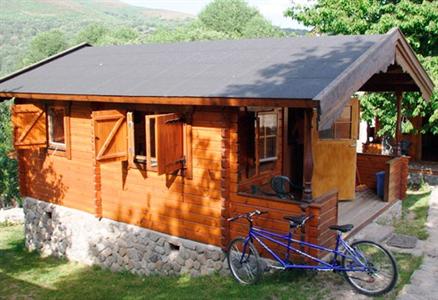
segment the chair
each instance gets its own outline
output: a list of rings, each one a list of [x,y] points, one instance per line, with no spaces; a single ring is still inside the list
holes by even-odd
[[[274,192],[275,192],[276,196],[280,198],[281,199],[287,199],[294,200],[294,197],[291,191],[294,190],[303,190],[303,187],[299,186],[295,184],[290,181],[289,177],[281,175],[276,176],[272,177],[271,182],[271,187]]]

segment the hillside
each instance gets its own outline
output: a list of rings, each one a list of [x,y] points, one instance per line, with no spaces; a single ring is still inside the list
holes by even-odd
[[[117,0],[0,0],[0,76],[16,69],[31,40],[36,34],[53,29],[58,29],[66,34],[67,38],[72,38],[83,28],[92,23],[127,26],[132,27],[141,32],[147,32],[156,27],[166,26],[173,27],[190,20],[192,16],[178,12],[163,10],[150,9],[128,5]]]

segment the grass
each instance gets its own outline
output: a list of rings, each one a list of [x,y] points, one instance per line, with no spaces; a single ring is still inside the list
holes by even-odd
[[[14,225],[0,228],[0,299],[154,299],[251,299],[322,299],[333,298],[332,291],[352,289],[339,275],[329,272],[318,273],[298,271],[282,272],[271,275],[266,275],[261,283],[254,286],[240,286],[231,277],[215,275],[193,278],[185,276],[173,277],[140,277],[127,273],[115,273],[95,267],[90,267],[80,264],[54,258],[42,258],[36,253],[29,253],[24,246],[23,225]],[[416,258],[406,254],[397,254],[396,256],[400,269],[400,278],[397,288],[397,292],[408,281],[412,273],[421,263],[421,258]],[[388,295],[385,299],[395,299],[395,292]]]
[[[328,292],[323,282],[315,283],[308,279],[312,276],[306,273],[291,272],[269,276],[259,285],[248,287],[239,285],[229,277],[216,275],[193,278],[184,276],[176,277],[140,277],[127,273],[115,273],[95,267],[91,267],[54,258],[42,258],[36,253],[29,253],[24,249],[23,226],[9,226],[0,229],[0,298],[11,299],[156,299],[232,299],[236,298],[247,299],[253,298],[262,299],[323,299]]]
[[[406,199],[402,201],[402,219],[395,224],[395,232],[397,233],[409,235],[414,236],[421,240],[426,240],[428,237],[428,233],[425,224],[427,220],[429,206],[430,190],[417,193],[408,193]]]

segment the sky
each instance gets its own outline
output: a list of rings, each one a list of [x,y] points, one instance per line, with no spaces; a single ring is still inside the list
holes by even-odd
[[[308,2],[310,1],[305,0],[246,0],[250,5],[255,7],[269,20],[275,25],[285,28],[296,28],[301,29],[306,28],[302,25],[297,23],[297,22],[283,16],[284,11],[289,7],[290,7],[292,2],[300,4]],[[196,16],[211,0],[121,0],[121,1],[132,5],[141,6],[149,8],[174,10],[191,14]]]

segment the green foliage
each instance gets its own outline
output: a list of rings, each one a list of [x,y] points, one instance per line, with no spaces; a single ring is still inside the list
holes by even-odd
[[[146,299],[288,299],[321,299],[336,298],[337,290],[351,290],[351,286],[347,285],[340,275],[332,272],[321,272],[317,274],[301,270],[266,274],[260,284],[249,286],[243,286],[234,281],[230,276],[213,275],[196,277],[184,276],[137,276],[127,273],[115,273],[95,267],[91,267],[76,263],[52,257],[42,258],[35,252],[27,252],[24,245],[24,234],[23,225],[0,228],[0,295],[6,299]],[[400,279],[395,289],[384,299],[395,299],[396,294],[408,283],[413,272],[421,266],[421,257],[396,253],[395,257],[398,263]]]
[[[259,13],[255,8],[251,7],[243,0],[215,0],[204,8],[198,16],[198,18],[189,24],[175,29],[161,28],[146,38],[146,42],[169,42],[182,41],[205,40],[250,38],[273,37],[285,36],[285,34],[282,30],[274,26]]]
[[[208,28],[220,32],[226,33],[229,35],[238,37],[243,35],[243,31],[249,21],[254,17],[260,15],[256,9],[251,7],[243,0],[215,0],[206,6],[203,11],[199,14],[198,19]]]
[[[29,50],[23,60],[23,65],[28,65],[39,61],[43,59],[65,50],[68,46],[66,39],[64,35],[61,31],[57,30],[54,30],[46,32],[40,33],[32,40]]]
[[[220,32],[215,31],[207,28],[200,22],[197,20],[193,22],[184,26],[181,26],[171,30],[167,28],[161,28],[157,29],[154,33],[146,37],[145,41],[154,43],[167,42],[189,41],[202,40],[220,40],[230,38],[227,34]]]
[[[385,33],[390,29],[394,27],[399,27],[406,36],[412,47],[420,54],[426,56],[434,56],[438,55],[438,1],[420,0],[318,0],[314,6],[295,6],[288,10],[286,14],[308,26],[313,26],[315,31],[332,34],[362,34]]]
[[[76,38],[76,44],[85,43],[83,42],[88,43],[92,45],[98,45],[103,37],[107,35],[110,31],[107,27],[101,24],[90,24],[79,32]]]
[[[319,0],[312,6],[293,6],[286,14],[308,26],[314,26],[314,31],[331,34],[366,34],[385,33],[393,27],[399,27],[405,35],[408,41],[419,56],[420,60],[438,87],[438,1],[417,0]],[[360,98],[364,120],[371,121],[374,116],[378,116],[382,126],[379,135],[393,135],[395,122],[395,106],[391,97],[387,94],[380,94],[377,93]],[[406,117],[425,116],[429,118],[421,130],[438,134],[438,89],[437,86],[430,102],[426,102],[416,93],[406,93],[403,102],[403,113]],[[401,128],[406,132],[413,129],[411,123],[407,120]]]
[[[16,201],[20,201],[18,185],[17,161],[12,157],[11,153],[13,152],[12,139],[12,134],[10,118],[10,107],[13,101],[9,101],[0,103],[0,207],[9,205]]]
[[[0,76],[7,74],[24,65],[23,59],[34,37],[40,33],[55,30],[63,33],[65,40],[69,46],[76,44],[76,40],[87,40],[93,44],[92,35],[84,38],[77,38],[78,32],[90,25],[98,24],[115,31],[120,27],[127,27],[136,31],[143,37],[155,28],[160,27],[172,28],[186,23],[192,19],[187,15],[182,13],[149,9],[133,6],[114,0],[103,1],[97,0],[54,0],[46,1],[24,0],[16,0],[12,1],[0,0]],[[107,38],[106,43],[112,43],[115,39]],[[125,40],[127,35],[122,35]],[[38,58],[29,60],[33,61]]]
[[[276,27],[275,27],[267,20],[259,14],[257,14],[250,19],[245,25],[242,31],[242,36],[246,38],[254,38],[275,37],[280,37],[286,35]]]

